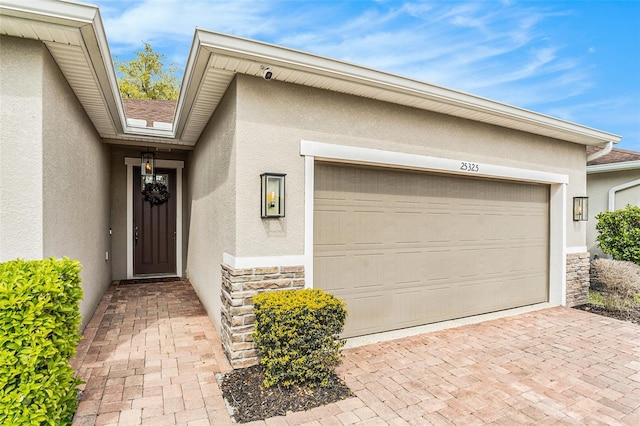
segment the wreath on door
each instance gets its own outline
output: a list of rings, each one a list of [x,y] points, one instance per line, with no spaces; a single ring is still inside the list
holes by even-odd
[[[151,182],[145,184],[144,189],[141,191],[143,195],[145,201],[149,202],[153,206],[157,206],[162,204],[168,201],[170,194],[168,190],[166,185],[160,182]]]

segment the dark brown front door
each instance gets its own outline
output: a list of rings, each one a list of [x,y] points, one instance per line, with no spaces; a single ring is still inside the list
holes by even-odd
[[[156,175],[167,184],[170,196],[168,201],[158,206],[153,206],[145,200],[141,192],[141,179],[139,167],[134,167],[133,197],[134,209],[134,275],[165,274],[176,274],[176,171],[171,169],[157,169]]]

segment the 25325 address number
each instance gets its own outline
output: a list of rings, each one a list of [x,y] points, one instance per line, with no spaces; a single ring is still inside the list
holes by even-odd
[[[461,162],[460,170],[470,172],[479,172],[479,165],[475,163],[465,162]]]

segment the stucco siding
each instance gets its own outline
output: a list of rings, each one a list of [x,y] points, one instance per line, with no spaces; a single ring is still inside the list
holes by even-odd
[[[236,255],[236,236],[237,228],[236,217],[239,212],[236,203],[236,162],[244,162],[248,159],[238,157],[235,144],[236,136],[236,85],[232,84],[203,133],[189,159],[187,173],[188,186],[187,197],[189,222],[186,273],[211,318],[216,328],[220,329],[221,295],[221,265],[224,253]],[[251,204],[247,204],[241,208],[251,210]],[[260,207],[256,198],[254,211]]]
[[[598,234],[596,228],[597,220],[594,218],[601,212],[608,211],[609,197],[609,190],[616,186],[640,179],[640,170],[627,170],[625,171],[598,173],[592,173],[587,175],[587,191],[589,198],[589,218],[587,232],[587,245],[591,255],[604,256],[597,243],[596,239]],[[615,193],[615,200],[614,209],[620,209],[628,205],[640,206],[640,186],[634,186]]]
[[[125,161],[128,151],[112,147],[111,158],[111,218],[112,238],[111,242],[112,246],[112,276],[114,280],[127,279],[127,179],[127,173]],[[131,156],[140,156],[140,152],[130,151]]]
[[[238,229],[237,252],[239,256],[253,256],[302,254],[304,241],[304,160],[299,153],[301,139],[336,144],[377,149],[565,174],[569,176],[566,204],[570,212],[572,197],[586,194],[585,169],[585,152],[583,146],[531,134],[411,108],[310,88],[244,76],[238,76],[238,155],[243,161],[238,163]],[[287,173],[287,195],[286,218],[279,221],[261,220],[258,213],[251,208],[260,198],[259,174],[265,171]],[[567,218],[567,246],[584,247],[586,227]]]
[[[44,257],[68,257],[82,262],[82,283],[84,294],[80,307],[84,328],[111,282],[111,264],[105,254],[111,252],[109,231],[110,223],[110,174],[109,149],[102,141],[50,55],[45,48],[43,66],[43,185]]]
[[[0,36],[0,128],[0,262],[16,258],[33,259],[41,258],[43,254],[43,204],[42,193],[43,177],[42,172],[43,154],[42,141],[43,129],[42,125],[43,55],[44,47],[42,43],[10,37]]]

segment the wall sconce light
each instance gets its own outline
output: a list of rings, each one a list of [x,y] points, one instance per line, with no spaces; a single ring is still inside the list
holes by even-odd
[[[149,152],[141,153],[141,178],[143,190],[146,184],[154,182],[155,170],[155,157],[154,153]]]
[[[264,173],[260,175],[261,177],[261,218],[285,217],[285,174],[275,173]]]
[[[573,197],[573,221],[588,221],[588,197]]]

